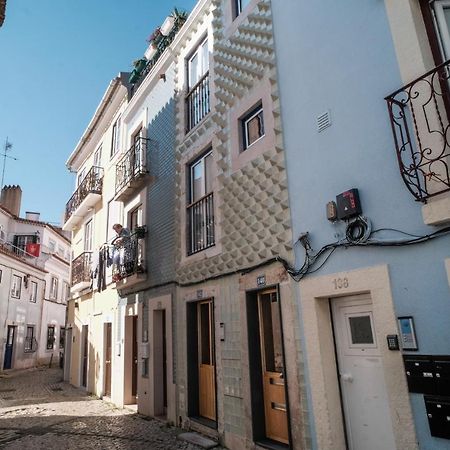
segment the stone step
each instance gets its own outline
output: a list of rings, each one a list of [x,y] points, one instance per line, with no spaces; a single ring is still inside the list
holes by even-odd
[[[185,433],[182,433],[178,435],[178,439],[188,442],[201,447],[205,449],[210,449],[215,447],[218,446],[218,443],[201,435],[197,433],[189,432]]]

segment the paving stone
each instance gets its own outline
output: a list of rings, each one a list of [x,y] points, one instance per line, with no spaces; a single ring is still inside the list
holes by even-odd
[[[16,391],[7,394],[8,398],[0,394],[0,449],[15,450],[74,450],[78,449],[89,450],[109,449],[116,450],[199,450],[206,448],[177,438],[182,430],[150,418],[144,418],[132,411],[125,409],[120,409],[62,381],[62,370],[51,368],[7,372],[9,376],[0,378],[0,389]]]
[[[182,433],[178,435],[179,440],[183,440],[199,446],[205,449],[210,449],[218,446],[218,443],[201,435],[197,434],[199,433],[195,433],[189,432],[191,433]]]

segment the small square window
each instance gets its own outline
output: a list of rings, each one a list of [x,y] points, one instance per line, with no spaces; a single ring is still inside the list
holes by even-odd
[[[349,320],[351,336],[352,344],[372,344],[374,343],[370,316],[365,315],[363,316],[359,316],[349,317]]]
[[[259,105],[255,108],[248,114],[241,119],[242,133],[242,138],[243,150],[245,150],[255,143],[265,135],[264,127],[263,110],[262,105]]]

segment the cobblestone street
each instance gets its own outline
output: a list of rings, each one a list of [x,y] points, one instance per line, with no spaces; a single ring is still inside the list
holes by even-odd
[[[92,397],[62,381],[62,373],[60,369],[34,369],[0,374],[0,448],[9,449],[129,449],[186,449],[195,450],[200,448],[176,438],[181,430],[152,419],[146,419],[126,409],[119,409],[99,399]]]

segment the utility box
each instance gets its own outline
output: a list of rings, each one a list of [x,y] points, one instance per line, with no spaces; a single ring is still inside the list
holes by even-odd
[[[424,397],[430,432],[432,436],[446,439],[450,439],[450,397],[426,396]]]
[[[336,197],[337,215],[338,220],[346,220],[359,215],[362,213],[362,210],[360,202],[358,189],[354,188],[340,194]]]

